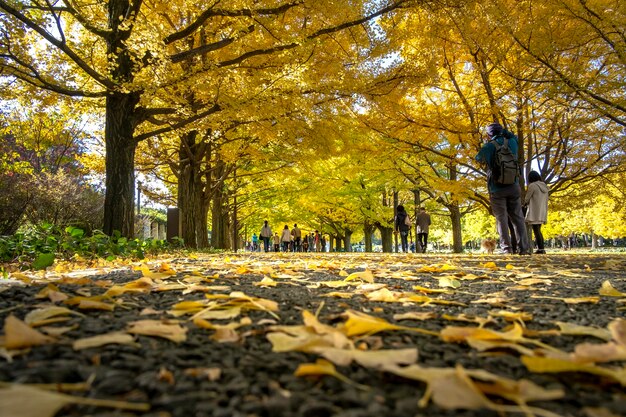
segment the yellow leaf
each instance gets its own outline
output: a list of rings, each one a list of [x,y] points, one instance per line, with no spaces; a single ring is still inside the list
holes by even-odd
[[[275,281],[268,277],[264,277],[260,282],[255,282],[253,285],[261,287],[273,287],[277,286],[278,283]]]
[[[626,297],[626,293],[619,292],[618,290],[614,288],[609,280],[605,280],[602,284],[600,291],[599,289],[599,294],[604,296],[617,297]]]
[[[172,341],[178,343],[186,340],[186,335],[187,329],[182,327],[176,322],[172,323],[155,320],[139,320],[128,324],[127,333],[161,337]]]
[[[596,327],[587,326],[583,326],[571,323],[556,321],[558,322],[554,322],[559,326],[561,334],[568,335],[591,336],[599,338],[607,341],[611,340],[611,334],[609,330]]]
[[[133,336],[122,332],[112,332],[110,333],[79,339],[73,342],[73,350],[79,350],[102,346],[109,344],[121,344],[126,345],[139,346],[134,340]]]
[[[455,277],[450,275],[451,276],[447,276],[439,277],[439,287],[446,288],[448,287],[453,288],[459,288],[461,285],[460,281]]]
[[[50,301],[55,302],[64,301],[68,299],[68,296],[62,292],[53,284],[49,284],[37,294],[36,293],[35,298],[39,299],[46,298],[50,299]]]
[[[195,314],[191,318],[191,320],[200,319],[205,319],[226,320],[233,319],[237,317],[241,314],[241,306],[233,306],[219,309],[216,307],[209,307]]]
[[[79,309],[92,310],[96,310],[113,311],[115,306],[114,304],[105,303],[100,301],[84,299],[85,300],[81,300],[78,306]]]
[[[433,312],[410,312],[402,314],[395,314],[393,317],[394,320],[426,320],[436,318],[437,314]]]
[[[506,332],[499,332],[492,330],[483,328],[471,327],[465,327],[449,326],[443,329],[440,334],[442,340],[446,342],[456,342],[467,341],[468,339],[489,340],[500,340],[516,342],[523,340],[523,329],[516,322],[510,331]]]
[[[5,336],[4,346],[8,349],[19,349],[51,343],[55,340],[52,338],[44,335],[38,331],[33,329],[25,323],[14,316],[10,315],[5,320],[4,328]]]
[[[374,282],[374,278],[373,273],[369,270],[364,270],[366,271],[352,273],[345,278],[345,281],[348,282],[356,280],[366,281],[364,282],[372,283]]]
[[[63,407],[70,404],[79,404],[120,409],[124,409],[138,411],[148,411],[151,405],[144,403],[134,403],[119,401],[90,398],[76,397],[22,385],[12,385],[0,389],[0,403],[2,406],[0,413],[3,417],[52,417]]]
[[[382,288],[382,289],[365,294],[366,298],[371,301],[390,302],[398,302],[401,294],[393,292],[386,288]]]
[[[560,359],[545,357],[536,357],[522,356],[521,360],[530,372],[545,373],[580,372],[589,373],[607,377],[615,380],[626,387],[626,368],[616,370],[583,363],[579,363],[564,359]]]
[[[360,336],[371,335],[382,331],[393,330],[404,330],[433,335],[438,335],[438,333],[418,328],[394,325],[380,318],[375,317],[359,312],[352,310],[350,310],[343,314],[348,317],[348,320],[344,323],[342,328],[346,335],[350,337],[355,336]]]
[[[30,312],[25,316],[24,322],[32,327],[37,327],[43,325],[49,324],[53,322],[58,322],[55,320],[50,322],[50,319],[60,316],[63,316],[72,314],[84,317],[84,315],[64,307],[54,306],[37,309]],[[61,318],[65,320],[69,318]]]
[[[344,382],[361,389],[367,390],[370,387],[355,383],[343,375],[337,372],[333,364],[323,359],[319,359],[314,363],[307,363],[299,365],[294,374],[296,376],[324,376],[322,375],[332,376]]]
[[[616,342],[622,346],[626,347],[626,320],[621,318],[613,320],[610,324],[609,322],[608,328],[613,338]]]
[[[353,361],[367,368],[380,369],[391,366],[408,365],[415,363],[418,357],[418,352],[416,348],[388,350],[366,351],[354,349],[320,348],[315,351],[338,366],[347,366]]]

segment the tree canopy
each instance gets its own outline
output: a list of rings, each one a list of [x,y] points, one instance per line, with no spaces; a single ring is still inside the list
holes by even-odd
[[[320,229],[348,248],[353,234],[367,241],[376,229],[384,240],[390,240],[395,204],[404,203],[412,214],[419,205],[427,205],[455,251],[463,251],[463,241],[490,234],[485,172],[473,161],[489,123],[498,121],[521,138],[519,157],[525,177],[531,169],[539,172],[551,188],[551,213],[560,225],[547,229],[555,236],[578,231],[619,237],[624,168],[626,5],[617,0],[486,0],[433,2],[406,0],[333,2],[304,0],[211,2],[112,0],[108,2],[65,1],[50,3],[0,0],[1,18],[0,65],[3,101],[20,110],[27,105],[20,97],[30,97],[42,110],[22,112],[23,118],[4,122],[12,132],[44,122],[68,133],[83,120],[92,120],[76,138],[76,146],[92,145],[94,136],[103,143],[104,159],[98,164],[105,177],[104,232],[132,236],[137,173],[166,184],[166,191],[146,188],[150,198],[181,209],[182,238],[192,247],[233,247],[247,226],[256,231],[266,218],[277,224],[299,222],[309,229]],[[20,168],[14,159],[3,157],[0,164],[7,172]],[[580,226],[567,226],[580,205]],[[98,167],[96,157],[82,166]],[[36,145],[54,149],[50,141]],[[38,135],[26,133],[31,144]]]

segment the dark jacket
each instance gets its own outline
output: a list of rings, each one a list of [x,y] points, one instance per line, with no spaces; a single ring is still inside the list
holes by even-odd
[[[492,141],[496,141],[502,146],[505,136],[508,140],[509,147],[514,155],[517,155],[518,151],[518,138],[512,133],[505,130],[502,135],[498,135],[494,137],[488,142],[484,144],[475,158],[478,162],[485,165],[488,170],[488,189],[490,193],[494,193],[508,189],[511,187],[519,187],[519,179],[516,179],[515,184],[505,185],[496,184],[491,174],[494,165],[495,159],[496,148]]]
[[[405,211],[400,211],[396,213],[395,224],[395,230],[400,230],[398,231],[404,232],[409,231],[410,228],[411,227],[405,224],[405,220],[408,215],[409,214]]]

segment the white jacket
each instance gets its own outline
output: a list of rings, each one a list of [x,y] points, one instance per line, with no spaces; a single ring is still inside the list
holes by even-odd
[[[537,181],[528,185],[525,197],[525,204],[528,208],[526,214],[526,222],[530,224],[545,224],[547,220],[548,200],[549,190],[546,184],[541,181]]]
[[[283,229],[283,231],[281,237],[281,241],[284,242],[290,242],[291,240],[291,233],[289,229]]]

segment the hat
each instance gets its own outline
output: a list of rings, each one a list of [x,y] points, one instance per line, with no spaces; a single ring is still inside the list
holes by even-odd
[[[486,129],[487,135],[490,137],[498,136],[498,135],[502,134],[503,130],[503,126],[498,123],[493,123],[489,125],[488,125]]]

